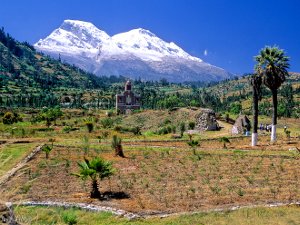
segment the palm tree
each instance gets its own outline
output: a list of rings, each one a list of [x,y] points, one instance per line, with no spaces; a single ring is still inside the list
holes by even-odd
[[[86,159],[86,158],[81,162],[77,162],[79,167],[80,168],[79,173],[73,174],[74,175],[81,178],[81,179],[86,180],[87,178],[91,178],[92,182],[92,189],[90,195],[91,198],[100,198],[100,192],[98,188],[98,184],[97,177],[101,178],[99,179],[101,180],[114,174],[114,168],[112,167],[112,163],[101,158],[97,157],[90,160]]]
[[[122,143],[122,139],[117,136],[118,135],[113,135],[112,142],[112,146],[111,144],[112,149],[116,150],[115,151],[115,155],[117,156],[121,156],[119,157],[125,158],[125,156],[123,152]]]
[[[258,101],[261,100],[261,88],[262,80],[261,76],[257,75],[258,74],[253,74],[251,78],[251,83],[253,90],[253,123],[252,142],[252,146],[256,146],[257,145],[258,137],[257,131],[258,125]]]
[[[226,137],[223,137],[219,138],[219,140],[222,144],[223,142],[223,148],[226,149],[227,149],[226,143],[230,143],[230,140]]]
[[[257,64],[255,68],[257,74],[261,76],[264,84],[270,89],[272,93],[273,105],[272,130],[271,135],[271,140],[272,142],[276,141],[276,135],[277,113],[277,107],[278,103],[277,98],[277,90],[285,80],[288,75],[287,69],[289,68],[289,57],[286,56],[283,50],[275,46],[271,47],[267,46],[261,50],[259,55],[255,57]]]

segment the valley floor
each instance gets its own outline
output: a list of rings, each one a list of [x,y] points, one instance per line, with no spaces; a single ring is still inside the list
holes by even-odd
[[[71,214],[77,218],[79,224],[86,224],[87,215],[94,219],[87,224],[100,224],[96,221],[108,221],[102,224],[142,224],[146,223],[163,224],[256,224],[255,220],[264,225],[271,220],[278,224],[299,224],[299,210],[296,206],[272,208],[256,208],[242,209],[232,212],[225,211],[235,206],[266,205],[279,202],[284,203],[297,202],[300,198],[300,156],[297,150],[300,146],[300,140],[295,134],[288,140],[282,133],[282,128],[278,129],[278,141],[274,144],[269,144],[269,134],[260,133],[259,140],[259,145],[254,148],[250,146],[251,137],[239,136],[228,136],[230,141],[225,147],[218,137],[228,135],[228,129],[193,136],[194,140],[199,140],[200,146],[192,148],[187,144],[188,136],[184,135],[183,139],[175,140],[169,135],[158,136],[154,135],[135,135],[107,129],[108,135],[99,141],[99,137],[105,130],[96,128],[93,132],[89,133],[84,129],[84,125],[78,130],[67,133],[62,132],[62,127],[58,125],[49,131],[37,131],[33,134],[22,137],[7,132],[8,127],[2,127],[2,141],[0,147],[1,176],[11,169],[36,147],[44,143],[49,143],[49,138],[55,139],[49,159],[45,159],[45,153],[40,151],[13,176],[6,182],[0,185],[0,200],[17,204],[27,201],[45,202],[43,201],[85,203],[121,209],[144,216],[178,213],[204,212],[216,209],[222,209],[226,212],[200,213],[194,215],[178,216],[161,219],[155,218],[127,222],[127,219],[117,218],[108,213],[88,213],[78,210],[63,210],[59,208],[55,208],[20,206],[16,207],[16,212],[20,219],[24,219],[24,224],[47,224],[51,217],[56,224],[62,224],[64,214]],[[100,156],[107,160],[112,161],[117,172],[110,178],[99,181],[99,189],[103,195],[103,199],[91,199],[89,195],[91,185],[89,180],[83,181],[72,175],[78,172],[77,162],[95,156]],[[114,152],[111,148],[111,137],[114,133],[123,137],[123,147],[126,158],[119,158],[114,156]],[[297,124],[291,124],[294,134],[299,128]],[[21,124],[20,126],[29,127],[38,125]],[[227,124],[223,125],[228,128]]]

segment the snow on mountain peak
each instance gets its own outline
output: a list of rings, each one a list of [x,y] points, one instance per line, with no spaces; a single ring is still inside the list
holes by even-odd
[[[95,27],[95,25],[93,23],[89,22],[88,22],[77,20],[65,19],[67,20],[64,20],[62,25],[70,25],[74,26],[89,27]]]
[[[201,59],[191,56],[182,49],[172,42],[169,43],[162,40],[149,30],[141,28],[134,29],[123,33],[117,34],[111,37],[105,32],[97,28],[93,23],[76,20],[69,20],[64,20],[64,21],[60,27],[52,32],[49,36],[37,42],[35,45],[39,50],[56,51],[70,53],[90,55],[90,57],[94,57],[100,60],[102,55],[103,56],[119,54],[124,55],[128,54],[146,61],[160,61],[165,57],[170,57],[181,58],[201,62]]]
[[[112,36],[112,40],[114,40],[117,44],[122,46],[126,51],[132,54],[137,56],[142,59],[145,60],[161,61],[164,57],[171,57],[182,58],[197,61],[202,61],[201,59],[191,56],[182,49],[172,42],[170,43],[164,41],[158,37],[150,31],[142,28],[137,28],[139,29],[134,29],[127,32],[122,33]]]
[[[227,78],[231,75],[224,70],[204,62],[200,59],[190,55],[173,42],[166,42],[147,29],[139,28],[122,33],[110,36],[104,31],[97,28],[93,23],[76,20],[64,20],[60,27],[56,29],[47,37],[38,41],[34,46],[39,50],[47,54],[57,57],[61,54],[61,59],[78,66],[86,70],[99,75],[128,75],[132,77],[144,76],[147,79],[151,79],[156,80],[162,77],[178,82],[193,80],[217,80],[223,78]]]

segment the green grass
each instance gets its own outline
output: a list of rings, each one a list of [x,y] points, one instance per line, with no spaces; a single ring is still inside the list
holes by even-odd
[[[225,224],[237,225],[246,224],[276,224],[280,225],[287,224],[300,224],[300,208],[296,206],[290,206],[270,208],[256,207],[257,208],[240,209],[235,211],[221,212],[199,213],[191,215],[174,216],[165,218],[140,219],[131,221],[125,218],[117,217],[110,213],[103,213],[89,212],[77,209],[68,209],[49,207],[51,208],[41,207],[28,207],[20,206],[15,208],[16,215],[18,220],[22,224],[65,224],[66,216],[71,217],[77,221],[77,224],[99,225],[103,224],[107,225],[112,224],[122,224],[141,225],[145,224],[166,225],[179,225],[202,224],[214,224],[218,225]]]
[[[1,176],[11,169],[27,155],[31,152],[36,144],[32,143],[28,143],[30,144],[10,144],[6,145],[1,148],[0,149],[0,176]]]

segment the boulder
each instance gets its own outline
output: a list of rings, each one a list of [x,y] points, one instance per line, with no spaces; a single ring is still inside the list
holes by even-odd
[[[232,128],[232,134],[243,134],[247,131],[250,131],[251,127],[251,123],[247,116],[245,115],[239,115],[239,116],[236,120]]]
[[[220,129],[219,125],[216,119],[216,115],[214,111],[210,109],[202,109],[200,113],[196,115],[196,124],[195,129],[201,131],[215,131]]]

